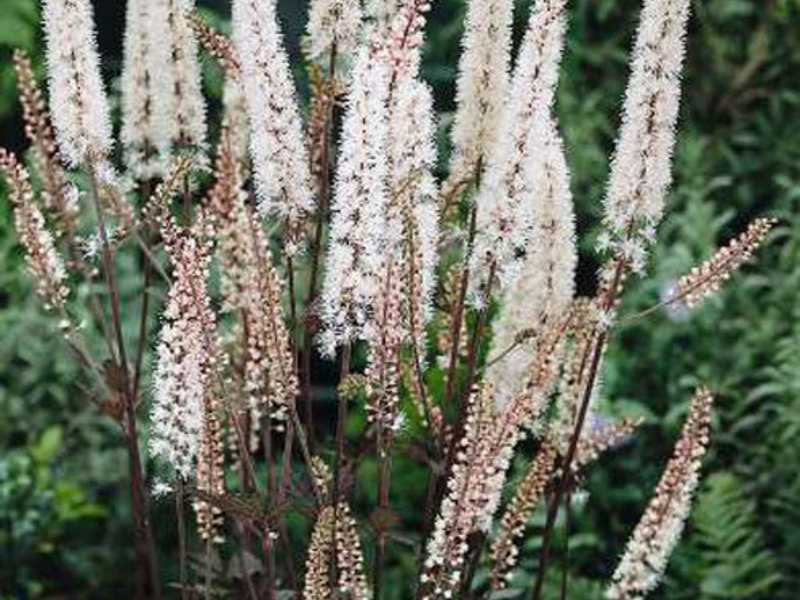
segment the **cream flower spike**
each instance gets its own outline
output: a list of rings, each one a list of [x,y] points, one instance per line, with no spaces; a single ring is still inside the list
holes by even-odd
[[[372,304],[377,292],[385,256],[387,189],[387,163],[386,150],[388,130],[386,105],[389,87],[389,71],[384,61],[375,61],[371,49],[363,46],[354,65],[343,123],[339,159],[333,198],[329,248],[327,253],[325,278],[319,309],[324,328],[319,340],[322,351],[331,356],[338,345],[365,338]]]
[[[491,279],[499,280],[501,287],[510,284],[519,272],[519,256],[523,255],[533,230],[534,202],[543,170],[543,147],[552,109],[565,31],[565,0],[536,0],[513,76],[507,103],[503,113],[496,142],[489,161],[485,179],[477,198],[477,236],[472,257],[472,296],[477,305],[485,302],[485,289]]]
[[[241,62],[242,81],[250,126],[250,148],[259,207],[263,214],[280,218],[293,230],[313,207],[313,202],[309,162],[303,136],[302,124],[297,104],[295,88],[279,28],[274,0],[234,0],[232,14],[234,43]],[[286,251],[291,253],[297,250],[293,243]]]
[[[518,338],[527,331],[532,331],[534,335],[541,330],[544,323],[560,320],[571,305],[574,293],[574,281],[577,258],[573,201],[569,185],[569,175],[560,137],[555,122],[550,118],[544,130],[540,131],[542,168],[532,213],[531,238],[519,275],[503,296],[503,309],[493,331],[493,339],[486,379],[495,388],[495,403],[500,409],[518,392],[524,377],[527,357],[532,349],[532,340],[520,343]]]
[[[486,161],[494,143],[508,86],[511,43],[511,29],[514,0],[471,0],[467,6],[456,96],[457,106],[452,134],[453,148],[448,184],[444,186],[449,189],[477,176],[477,172]]]
[[[109,154],[113,146],[112,131],[106,94],[102,81],[93,20],[93,10],[90,0],[43,0],[43,10],[51,112],[60,150],[68,166],[76,167],[86,162],[91,157],[103,158]]]
[[[640,19],[629,81],[625,96],[622,123],[615,151],[604,205],[605,209],[604,222],[606,230],[601,243],[623,257],[634,272],[642,272],[646,261],[646,250],[653,242],[656,227],[662,216],[665,196],[671,182],[671,157],[675,141],[675,130],[680,98],[680,75],[685,49],[685,34],[689,11],[689,0],[645,0]]]

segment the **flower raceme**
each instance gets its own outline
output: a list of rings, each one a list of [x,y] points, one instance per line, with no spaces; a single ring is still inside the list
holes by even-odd
[[[206,543],[236,544],[237,555],[264,562],[259,568],[244,567],[223,584],[253,596],[302,592],[305,598],[386,598],[385,563],[418,564],[417,598],[443,600],[497,591],[513,579],[528,516],[537,505],[549,504],[543,547],[549,549],[562,498],[575,492],[594,459],[635,435],[638,420],[604,415],[603,362],[627,273],[642,271],[665,206],[678,105],[689,0],[643,0],[620,128],[604,202],[600,250],[607,252],[597,294],[576,298],[577,241],[568,152],[554,110],[568,15],[566,0],[535,0],[517,57],[511,57],[512,0],[471,0],[467,3],[448,173],[440,173],[434,96],[422,68],[428,0],[312,0],[305,49],[312,98],[306,111],[299,101],[275,0],[233,0],[231,39],[202,20],[192,0],[130,0],[127,5],[121,92],[120,165],[115,152],[89,0],[43,0],[50,111],[24,54],[14,54],[33,168],[0,148],[0,162],[24,256],[38,296],[66,322],[67,341],[98,384],[98,407],[121,424],[131,464],[131,506],[142,589],[157,587],[135,411],[149,399],[149,450],[159,476],[152,489],[185,491],[197,515],[197,536]],[[703,387],[696,392],[681,439],[607,589],[609,599],[643,598],[656,587],[684,525],[708,440],[711,394]],[[700,303],[751,258],[775,222],[762,217],[680,280],[668,302]],[[419,560],[401,560],[392,501],[399,452],[429,468]],[[341,355],[333,473],[323,461],[326,430],[314,422],[318,364]],[[197,46],[218,60],[225,80],[220,127],[208,125]],[[96,287],[100,258],[106,287],[88,306],[107,344],[85,344],[83,328],[71,325],[72,306],[87,295],[69,292],[71,284]],[[296,581],[292,554],[275,550],[290,541],[289,516],[298,510],[312,519],[304,582]],[[362,536],[365,521],[350,501],[364,460],[374,460],[377,474],[371,536]],[[128,273],[140,264],[142,302],[136,346],[122,318],[134,311],[127,286],[117,285],[116,271]],[[163,279],[167,288],[157,328],[149,320]],[[474,583],[475,568],[489,555],[492,581]],[[374,567],[365,562],[365,540],[374,540]],[[210,137],[218,147],[216,161],[204,160]],[[157,333],[153,361],[145,360],[153,330]],[[234,525],[235,539],[226,539],[223,520]],[[529,461],[519,457],[530,446],[538,451]],[[141,385],[151,363],[153,386]],[[537,575],[544,582],[547,552]],[[80,244],[98,250],[81,256]]]

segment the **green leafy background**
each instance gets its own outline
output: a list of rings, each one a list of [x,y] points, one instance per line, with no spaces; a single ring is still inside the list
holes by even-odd
[[[718,393],[712,449],[704,464],[704,478],[687,531],[654,598],[794,600],[800,581],[800,131],[800,4],[795,0],[694,0],[673,189],[648,279],[630,284],[621,313],[626,315],[653,303],[668,284],[759,214],[781,218],[766,250],[715,298],[687,318],[661,313],[623,327],[612,340],[603,379],[603,405],[611,415],[642,415],[646,422],[635,439],[602,459],[588,475],[572,506],[568,554],[563,525],[556,541],[556,561],[545,597],[558,599],[562,572],[568,572],[570,600],[598,598],[653,488],[679,430],[692,387],[707,381]],[[7,201],[0,206],[0,598],[129,598],[132,572],[125,455],[113,426],[91,407],[84,382],[50,319],[39,310],[23,267]],[[639,9],[637,0],[570,0],[570,27],[557,108],[566,142],[581,235],[580,291],[589,294],[595,285],[593,245],[627,71],[627,57]],[[19,151],[23,143],[9,52],[17,45],[33,53],[41,73],[41,38],[36,1],[0,0],[0,135],[3,144]],[[423,75],[434,87],[441,125],[442,155],[446,155],[463,8],[460,0],[436,0],[430,19]],[[415,565],[404,544],[417,542],[424,474],[414,462],[401,457],[396,463],[393,504],[400,518],[389,574],[395,599],[406,598]],[[123,2],[99,2],[97,7],[105,78],[116,89],[120,58]],[[165,581],[175,580],[175,536],[170,503],[155,501],[154,516]],[[536,514],[510,592],[530,584],[543,516]],[[304,2],[281,1],[282,21],[295,58],[304,21]],[[228,3],[202,3],[205,16],[224,27]],[[518,2],[514,35],[518,40],[525,23],[529,2]],[[357,474],[363,490],[373,490],[374,469],[367,463]],[[208,65],[207,90],[212,97],[219,95],[220,73]],[[292,523],[297,541],[306,535],[307,522]],[[301,91],[304,87],[302,68],[296,68]],[[369,506],[369,495],[357,500]]]

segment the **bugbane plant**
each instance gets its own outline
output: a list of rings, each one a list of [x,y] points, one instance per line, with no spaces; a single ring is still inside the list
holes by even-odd
[[[386,598],[388,564],[417,564],[418,573],[399,596],[434,599],[494,597],[515,576],[530,514],[540,506],[546,514],[535,579],[527,582],[531,599],[541,599],[559,514],[596,458],[637,434],[638,418],[612,419],[601,412],[603,361],[617,325],[680,301],[690,307],[709,296],[750,259],[774,223],[765,217],[684,276],[665,301],[628,315],[620,296],[634,275],[643,275],[668,198],[689,0],[643,0],[622,117],[600,221],[598,290],[576,296],[577,245],[569,146],[562,140],[555,108],[559,69],[569,25],[566,0],[534,0],[517,57],[511,57],[514,3],[509,0],[471,0],[467,2],[449,158],[437,156],[435,100],[422,70],[428,0],[312,1],[303,53],[311,97],[299,93],[275,0],[233,0],[230,39],[196,15],[191,0],[129,0],[126,13],[118,164],[89,0],[43,0],[50,111],[25,54],[14,55],[34,173],[10,152],[0,149],[0,160],[25,260],[37,292],[92,381],[97,408],[118,424],[128,452],[138,597],[159,598],[162,589],[149,518],[150,492],[176,495],[181,590],[213,597],[217,587],[247,598]],[[687,517],[711,429],[711,392],[702,386],[692,400],[685,430],[607,588],[608,598],[643,598],[657,587]],[[397,543],[394,500],[399,454],[429,469],[416,538]],[[226,81],[219,126],[202,92],[199,47],[216,60]],[[335,423],[329,427],[318,418],[315,389],[325,361],[339,363]],[[117,278],[130,263],[140,266],[139,298],[131,298]],[[200,574],[185,567],[194,532],[202,543]],[[374,490],[361,489],[360,466],[374,466]],[[139,450],[143,430],[153,468],[146,477]],[[184,530],[183,505],[193,506],[197,528]],[[97,329],[78,321],[77,314],[90,314]],[[95,329],[106,344],[90,343]],[[139,327],[123,326],[134,315]]]

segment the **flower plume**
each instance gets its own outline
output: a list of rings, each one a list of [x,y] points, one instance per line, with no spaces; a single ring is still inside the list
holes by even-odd
[[[547,140],[552,138],[551,114],[565,30],[565,0],[537,0],[534,6],[514,73],[507,102],[502,114],[495,143],[488,162],[486,177],[477,196],[477,236],[472,256],[473,296],[478,303],[484,302],[485,289],[496,277],[502,286],[508,285],[519,273],[518,255],[523,255],[533,232],[534,200],[539,197],[544,167],[542,158]]]
[[[104,157],[110,152],[113,144],[107,97],[102,81],[93,20],[93,12],[90,0],[44,0],[43,5],[51,111],[53,117],[57,140],[62,154],[69,166],[75,167],[87,161],[91,156]]]
[[[644,0],[632,61],[631,72],[624,102],[622,123],[615,151],[605,201],[605,233],[601,239],[600,247],[608,247],[636,272],[644,270],[647,248],[653,241],[656,226],[662,217],[665,196],[671,182],[670,164],[675,138],[675,129],[680,97],[680,75],[684,53],[684,39],[689,10],[689,0]]]
[[[704,388],[699,388],[694,395],[687,420],[673,454],[659,482],[654,496],[634,531],[612,579],[612,583],[605,595],[611,600],[634,600],[643,598],[656,587],[666,567],[667,561],[682,532],[690,510],[691,500],[698,483],[700,464],[708,444],[711,410],[713,399],[711,392]]]
[[[233,4],[233,40],[241,65],[242,83],[250,126],[250,147],[260,211],[264,214],[278,217],[295,229],[313,205],[308,157],[303,138],[302,124],[296,102],[296,93],[277,18],[275,2],[271,0],[235,0]],[[293,252],[295,248],[293,243],[286,251]]]
[[[467,6],[456,96],[457,107],[452,135],[454,149],[450,169],[449,178],[453,185],[477,176],[477,172],[486,161],[492,148],[499,123],[501,111],[507,90],[511,43],[511,28],[514,0],[471,0]]]

